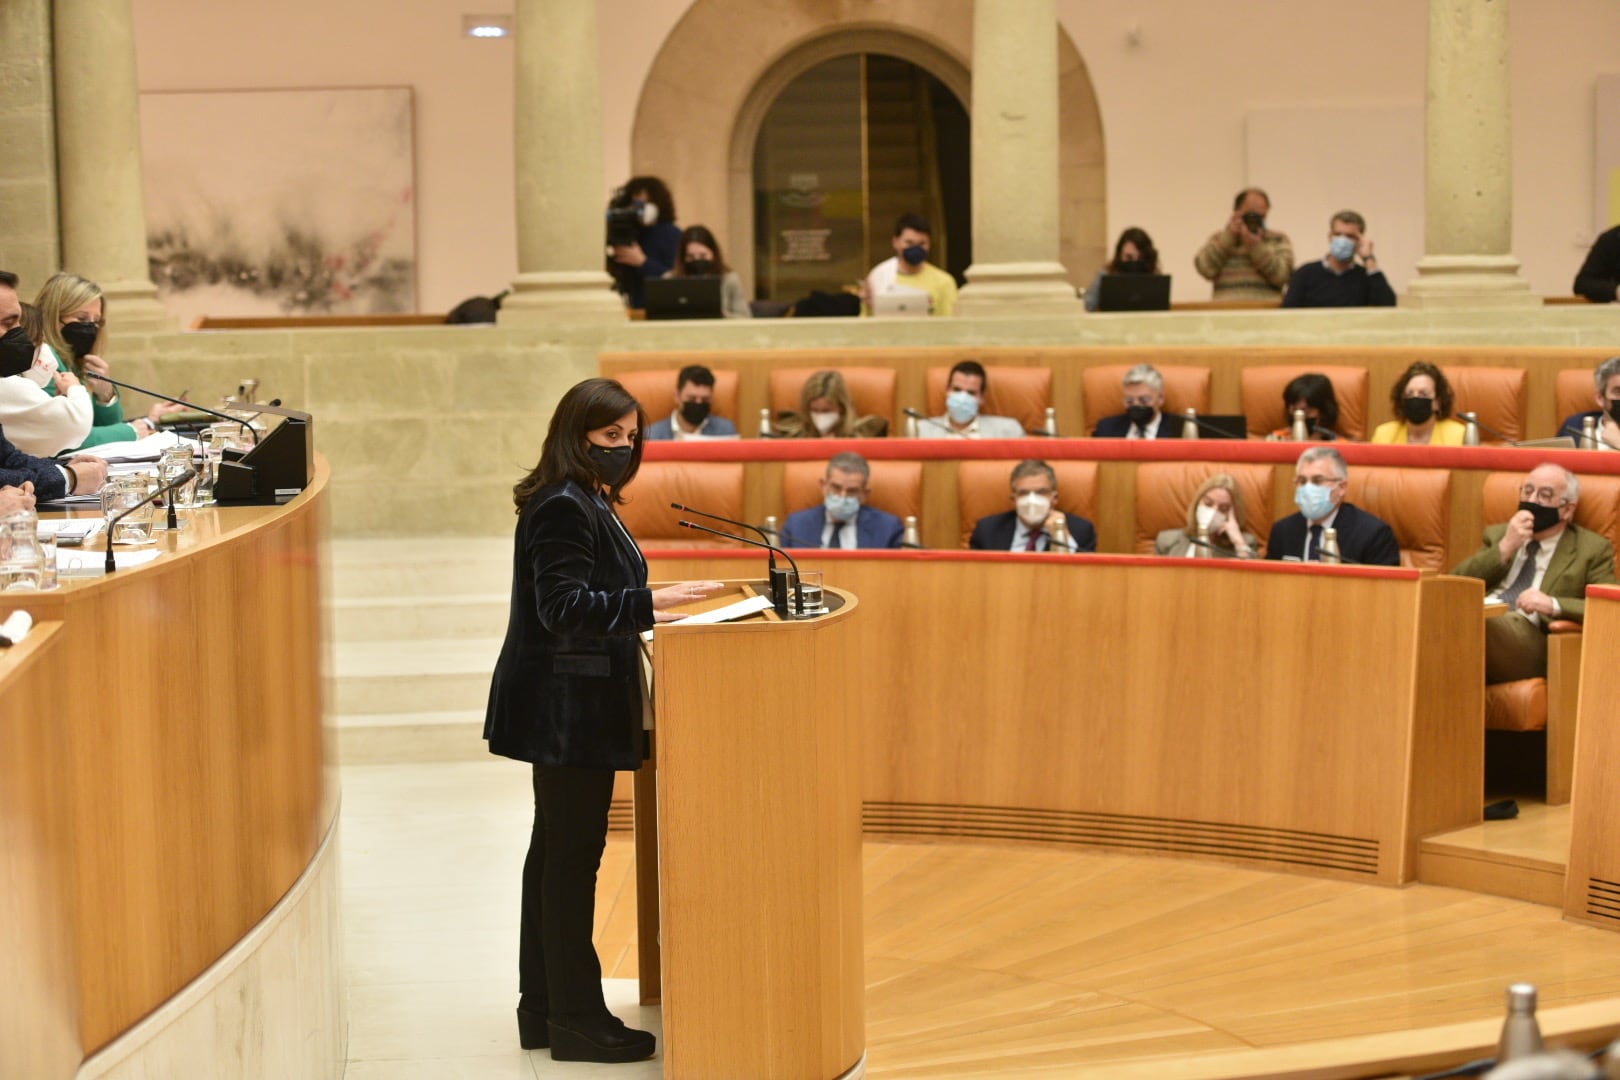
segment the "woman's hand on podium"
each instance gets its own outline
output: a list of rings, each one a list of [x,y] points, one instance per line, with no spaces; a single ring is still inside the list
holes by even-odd
[[[703,599],[726,588],[724,583],[716,581],[691,581],[676,584],[652,591],[653,606],[655,611],[655,623],[671,622],[686,618],[686,614],[666,610],[678,605]]]

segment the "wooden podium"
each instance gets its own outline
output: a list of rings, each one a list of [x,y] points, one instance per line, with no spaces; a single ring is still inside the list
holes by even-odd
[[[664,1076],[674,1078],[750,1077],[760,1080],[834,1080],[864,1065],[860,731],[857,722],[858,660],[849,628],[858,608],[853,594],[828,588],[829,614],[805,620],[780,620],[771,612],[728,624],[658,626],[654,651],[655,759],[636,776],[636,831],[642,1000],[662,1003]],[[738,583],[728,593],[693,608],[714,608],[755,593],[764,583]]]

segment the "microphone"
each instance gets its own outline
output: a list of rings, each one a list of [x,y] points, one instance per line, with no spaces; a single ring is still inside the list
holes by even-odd
[[[796,615],[801,618],[804,614],[802,584],[796,561],[785,550],[768,543],[733,534],[688,521],[678,521],[679,526],[697,530],[752,546],[764,548],[775,554],[781,554],[791,565],[796,579],[801,581],[800,588],[796,590]],[[778,609],[778,615],[787,615],[785,595]],[[772,586],[775,593],[775,582],[773,578]],[[778,599],[773,595],[773,601]]]
[[[1613,450],[1620,450],[1620,446],[1608,440],[1602,435],[1601,419],[1595,427],[1594,436],[1598,445],[1590,445],[1584,433],[1568,426],[1563,427],[1558,433],[1559,437],[1567,436],[1573,438],[1576,449],[1597,449],[1601,446]]]
[[[258,442],[258,434],[249,423],[237,417],[190,402],[114,379],[94,372],[86,371],[85,378],[94,379],[171,403],[181,405],[189,409],[219,418],[229,422],[238,424],[251,434],[255,446]],[[271,404],[279,405],[279,399]]]
[[[1348,443],[1354,443],[1358,440],[1354,440],[1332,429],[1322,425],[1314,423],[1310,423],[1310,428],[1313,432],[1328,435],[1331,439]]]
[[[1479,420],[1476,412],[1461,412],[1457,415],[1466,423],[1470,422],[1494,436],[1507,445],[1517,447],[1519,442],[1509,438],[1502,433]]]
[[[1209,550],[1225,557],[1242,559],[1245,557],[1238,554],[1235,549],[1223,547],[1215,544],[1203,541],[1189,535],[1187,539],[1191,545]],[[1251,548],[1251,554],[1247,557],[1252,559],[1256,557]]]
[[[1184,413],[1179,414],[1171,413],[1166,415],[1177,416],[1183,421],[1192,423],[1201,430],[1217,438],[1224,439],[1231,439],[1232,437],[1229,432],[1206,423],[1199,418],[1196,413]]]
[[[737,521],[718,515],[698,510],[673,501],[670,506],[676,510],[750,530],[758,534],[760,538],[768,544],[773,540],[764,529],[745,522]],[[773,548],[769,558],[770,577],[774,594],[777,567]]]
[[[117,526],[130,514],[151,502],[160,496],[172,491],[195,477],[197,473],[196,468],[188,468],[184,473],[180,474],[165,484],[161,484],[138,502],[124,510],[108,522],[105,565],[105,573],[110,574],[116,571],[113,540]]]
[[[954,437],[958,434],[947,426],[911,407],[907,407],[902,410],[905,415],[920,422],[929,424],[943,431],[948,435]]]

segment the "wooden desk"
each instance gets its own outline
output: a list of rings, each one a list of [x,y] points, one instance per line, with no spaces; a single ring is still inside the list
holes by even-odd
[[[1480,821],[1483,780],[1483,647],[1481,582],[1404,570],[1134,557],[922,552],[815,552],[800,562],[860,596],[864,616],[850,627],[852,664],[841,677],[852,685],[863,740],[865,829],[872,834],[1005,838],[1207,857],[1390,885],[1414,879],[1420,837]],[[752,554],[647,551],[654,579],[728,578],[761,565]]]
[[[1587,661],[1581,667],[1577,716],[1570,855],[1565,876],[1565,917],[1611,930],[1620,930],[1620,840],[1614,824],[1620,817],[1620,787],[1614,779],[1620,770],[1620,729],[1616,723],[1616,702],[1620,700],[1620,673],[1612,660],[1620,651],[1620,586],[1587,586],[1582,648]]]
[[[53,943],[47,953],[68,965],[6,986],[7,999],[46,1003],[36,1030],[70,1032],[77,1061],[118,1036],[198,976],[247,934],[302,875],[336,815],[335,783],[325,784],[320,681],[322,642],[318,558],[324,540],[328,467],[322,458],[310,488],[284,507],[237,507],[197,512],[181,534],[158,534],[164,555],[150,564],[104,577],[68,581],[53,593],[0,594],[0,617],[21,606],[45,624],[32,665],[0,675],[0,782],[7,833],[53,837],[51,862],[7,863],[0,897],[29,882],[64,902],[26,906],[27,921],[7,928],[25,939]],[[9,1069],[10,1031],[0,1031],[0,1075],[47,1078],[69,1075],[46,1068]],[[87,549],[85,559],[98,565],[102,554]]]

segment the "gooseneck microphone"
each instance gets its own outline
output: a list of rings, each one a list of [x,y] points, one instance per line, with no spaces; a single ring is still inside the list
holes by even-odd
[[[1187,536],[1188,541],[1191,545],[1211,551],[1225,557],[1240,559],[1257,559],[1258,556],[1251,547],[1249,556],[1242,556],[1233,548],[1225,547],[1201,540],[1193,536]]]
[[[929,424],[951,436],[958,436],[955,431],[931,417],[927,416],[915,408],[907,407],[902,410],[905,415],[921,423]]]
[[[113,539],[118,525],[129,515],[167,492],[170,492],[197,476],[196,468],[189,468],[163,485],[162,484],[139,501],[124,510],[108,522],[105,565],[105,573],[110,574],[116,571]]]
[[[1519,442],[1508,437],[1503,433],[1480,421],[1476,412],[1460,412],[1457,416],[1466,423],[1472,423],[1500,440],[1507,445],[1517,447]]]
[[[677,523],[682,527],[693,529],[749,545],[766,549],[774,554],[781,554],[791,565],[796,579],[800,581],[800,588],[794,590],[796,597],[795,609],[798,616],[802,617],[804,613],[802,582],[796,562],[786,551],[771,544],[726,532],[688,521],[683,520]],[[779,610],[779,614],[786,614],[785,610]],[[785,608],[785,597],[783,607]]]
[[[676,510],[750,530],[758,534],[761,539],[768,544],[774,539],[763,529],[754,525],[695,509],[673,501],[670,506]],[[770,578],[774,592],[777,570],[774,549],[772,549],[769,559]],[[773,594],[773,601],[777,598]]]
[[[193,410],[222,419],[228,422],[238,424],[250,434],[255,445],[258,443],[258,434],[248,422],[223,412],[208,408],[200,405],[92,372],[86,371],[85,378],[94,379]],[[274,404],[279,405],[279,398]]]

